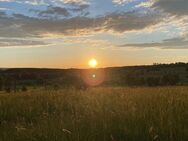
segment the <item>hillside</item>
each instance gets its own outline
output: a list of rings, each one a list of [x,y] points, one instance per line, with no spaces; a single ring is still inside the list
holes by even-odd
[[[116,67],[96,69],[38,69],[30,68],[16,69],[18,68],[12,69],[0,69],[0,89],[14,87],[28,86],[43,86],[48,87],[46,86],[61,87],[72,87],[81,88],[91,86],[155,86],[178,85],[188,85],[188,63],[177,63],[175,64],[162,64],[147,66],[142,66],[120,67]]]

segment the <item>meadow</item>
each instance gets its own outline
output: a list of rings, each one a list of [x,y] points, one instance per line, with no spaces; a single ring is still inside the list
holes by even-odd
[[[188,87],[184,86],[175,86],[173,87],[106,87],[92,88],[85,90],[68,89],[53,91],[55,90],[46,90],[42,89],[30,90],[26,92],[12,93],[7,94],[3,92],[0,95],[0,141],[160,141],[188,141]]]

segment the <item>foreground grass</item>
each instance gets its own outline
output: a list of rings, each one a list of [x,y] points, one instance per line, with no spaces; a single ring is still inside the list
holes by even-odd
[[[46,91],[42,90],[17,94],[0,94],[0,141],[153,141],[157,140],[166,141],[188,141],[188,87],[168,87],[160,88],[101,88],[91,89],[84,91],[68,90],[64,90],[56,92],[52,91]]]

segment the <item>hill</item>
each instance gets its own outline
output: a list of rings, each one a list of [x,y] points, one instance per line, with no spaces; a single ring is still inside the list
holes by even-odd
[[[188,85],[188,63],[177,63],[173,64],[158,64],[147,66],[139,66],[117,67],[106,68],[94,69],[40,69],[30,68],[0,69],[0,90],[5,89],[13,89],[15,90],[24,86],[34,86],[32,87],[42,86],[46,87],[51,86],[54,88],[72,87],[81,88],[86,88],[90,86],[155,86],[178,85]]]

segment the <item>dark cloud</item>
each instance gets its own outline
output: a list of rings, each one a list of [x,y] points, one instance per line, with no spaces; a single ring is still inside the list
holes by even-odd
[[[67,9],[66,8],[58,7],[49,6],[47,9],[48,10],[42,11],[40,11],[38,15],[41,16],[45,17],[57,15],[55,16],[62,16],[67,17],[71,15]]]
[[[1,12],[0,10],[0,18],[3,17],[7,16],[6,15],[6,13],[5,12]]]
[[[72,15],[72,14],[83,15],[88,15],[89,13],[88,8],[89,10],[90,5],[86,4],[79,4],[79,5],[76,3],[72,4],[68,4],[70,5],[71,5],[71,6],[64,8],[66,7],[60,7],[48,6],[46,10],[42,11],[36,10],[32,10],[32,9],[29,11],[33,11],[39,14],[37,15],[40,17],[45,17],[50,18],[48,17],[54,18],[54,17],[56,18],[64,16],[62,17],[68,17]]]
[[[81,12],[89,8],[91,6],[87,4],[82,4],[80,5],[73,5],[74,7],[69,9],[72,11],[77,12]]]
[[[31,40],[27,39],[28,40],[18,39],[14,39],[0,38],[0,47],[5,47],[20,46],[36,46],[40,45],[40,46],[42,45],[46,45],[49,44],[42,41]]]
[[[116,32],[122,33],[126,31],[139,30],[141,30],[145,28],[149,28],[149,27],[154,25],[162,21],[162,17],[159,15],[153,13],[139,14],[137,12],[133,11],[134,12],[120,13],[115,13],[108,15],[105,18],[104,16],[105,22],[105,28],[108,32],[108,30],[112,30]]]
[[[3,37],[20,37],[25,36],[23,37],[30,36],[42,36],[45,34],[71,35],[75,35],[75,32],[84,31],[84,30],[88,32],[89,33],[94,32],[98,32],[111,31],[121,33],[128,31],[136,30],[140,30],[154,25],[162,21],[161,17],[158,15],[150,13],[151,14],[139,14],[136,12],[129,12],[125,13],[113,13],[103,16],[94,18],[81,16],[74,17],[66,19],[59,19],[54,20],[50,19],[43,19],[28,17],[23,15],[15,14],[11,18],[9,17],[0,18],[0,31],[0,36]]]
[[[153,5],[151,6],[154,8],[158,10],[162,10],[164,12],[172,14],[178,16],[187,16],[188,14],[188,0],[155,0]]]
[[[145,43],[131,44],[127,44],[121,45],[118,47],[126,47],[141,48],[155,48],[170,49],[188,49],[188,41],[186,37],[180,37],[176,38],[173,38],[164,40],[161,42]]]

